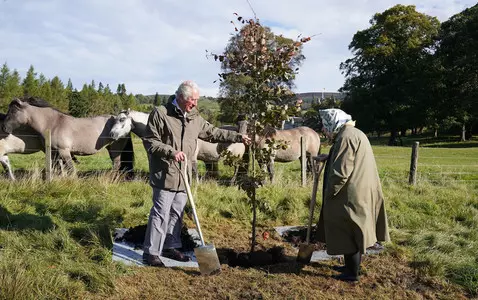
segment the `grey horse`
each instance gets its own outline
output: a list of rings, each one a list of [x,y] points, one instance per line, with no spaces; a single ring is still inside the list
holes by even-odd
[[[73,159],[74,155],[78,155],[82,156],[95,154],[104,147],[108,150],[110,158],[113,162],[113,169],[124,171],[131,175],[133,169],[134,157],[133,147],[131,137],[128,136],[118,141],[113,140],[109,135],[110,130],[114,122],[114,117],[109,115],[86,118],[77,118],[63,113],[51,107],[47,102],[40,98],[29,97],[22,99],[14,99],[10,104],[2,126],[3,131],[10,134],[19,128],[28,127],[41,137],[42,144],[44,141],[46,132],[50,130],[51,136],[51,143],[52,151],[59,156],[59,162],[65,162],[68,171],[75,173],[75,168],[73,164]]]

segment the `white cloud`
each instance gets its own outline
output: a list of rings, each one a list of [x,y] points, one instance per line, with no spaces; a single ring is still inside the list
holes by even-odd
[[[251,9],[245,0],[205,0],[201,1],[145,0],[103,1],[85,0],[62,1],[58,0],[5,0],[0,2],[0,38],[3,42],[0,51],[0,59],[12,69],[17,69],[23,77],[29,66],[33,65],[36,71],[50,78],[58,75],[65,83],[70,77],[76,89],[93,80],[107,84],[114,90],[119,83],[124,83],[129,91],[136,94],[173,93],[181,80],[192,79],[198,82],[204,95],[216,96],[218,83],[213,83],[219,71],[219,64],[211,59],[206,59],[205,50],[220,52],[225,46],[234,28],[229,22],[234,19],[233,12],[246,17],[252,17]],[[389,0],[327,0],[305,0],[292,2],[288,0],[249,0],[262,23],[270,25],[275,33],[294,38],[301,33],[305,36],[319,34],[304,46],[305,61],[296,80],[296,92],[321,91],[334,91],[342,86],[344,80],[338,65],[350,56],[348,45],[355,33],[368,27],[373,14],[383,11],[397,4]],[[408,0],[400,4],[415,4],[418,11],[437,17],[442,21],[474,4],[471,0],[461,2],[454,0],[432,0],[412,1]]]

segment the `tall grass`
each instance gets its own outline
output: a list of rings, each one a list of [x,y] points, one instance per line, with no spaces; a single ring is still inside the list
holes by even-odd
[[[144,176],[132,181],[123,181],[109,172],[111,163],[105,151],[93,156],[79,158],[78,171],[80,178],[55,178],[50,184],[41,180],[42,154],[26,155],[10,155],[14,169],[24,169],[23,177],[14,183],[0,178],[0,299],[28,299],[83,298],[87,293],[113,292],[115,277],[131,270],[111,260],[112,228],[134,226],[146,223],[151,203],[151,190]],[[472,295],[478,295],[478,167],[477,162],[478,148],[455,149],[447,148],[420,148],[418,184],[414,187],[407,184],[411,148],[373,146],[385,195],[392,240],[389,251],[405,256],[418,273],[439,278],[447,278],[461,285]],[[267,208],[259,214],[259,225],[264,226],[306,224],[311,189],[310,179],[306,187],[300,187],[300,162],[286,164],[276,164],[276,182],[260,188],[258,196],[267,200]],[[244,199],[245,194],[233,186],[227,186],[220,182],[206,180],[194,186],[198,212],[205,225],[220,224],[226,220],[243,224],[244,232],[249,232],[251,212]],[[147,158],[141,143],[135,140],[136,169],[139,173],[147,171]],[[223,179],[231,175],[231,170],[221,165]],[[320,187],[317,208],[321,206]]]

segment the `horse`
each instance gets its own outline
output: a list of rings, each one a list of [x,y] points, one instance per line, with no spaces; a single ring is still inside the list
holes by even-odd
[[[113,169],[124,171],[130,176],[133,169],[134,161],[133,146],[130,135],[120,140],[113,140],[109,135],[110,130],[115,120],[114,116],[108,115],[84,118],[76,118],[61,112],[51,106],[44,100],[40,98],[30,97],[22,99],[15,98],[9,105],[8,111],[3,122],[3,131],[10,134],[19,128],[24,127],[29,127],[39,136],[43,145],[45,138],[45,132],[51,131],[51,141],[52,153],[58,156],[60,162],[65,162],[68,172],[75,172],[75,168],[73,164],[74,155],[84,156],[94,154],[98,152],[104,147],[108,150],[110,158],[113,163]]]
[[[233,155],[242,157],[246,148],[243,143],[212,143],[199,139],[198,139],[195,153],[194,153],[193,157],[189,158],[193,167],[193,172],[196,176],[197,180],[197,160],[200,160],[206,163],[210,162],[217,163],[222,156],[223,151],[227,150]],[[111,129],[110,134],[113,139],[118,139],[132,132],[142,139],[146,136],[146,130],[149,114],[147,113],[136,111],[128,109],[120,112],[115,119],[115,123]],[[223,129],[233,130],[237,130],[237,127],[228,125]],[[236,169],[232,180],[234,180],[238,170]],[[147,146],[143,140],[143,144],[147,152]]]
[[[15,153],[28,154],[35,153],[40,151],[44,151],[44,146],[41,140],[41,136],[29,127],[23,126],[13,131],[13,134],[9,134],[0,129],[0,163],[4,168],[7,172],[10,179],[15,181],[15,177],[12,170],[7,153]],[[6,115],[0,112],[0,125],[2,125]]]
[[[14,130],[12,134],[8,134],[1,129],[3,126],[3,121],[6,115],[0,112],[0,162],[6,171],[10,180],[15,180],[15,177],[9,161],[8,153],[25,154],[32,154],[41,151],[45,152],[41,135],[28,126],[22,126]],[[59,156],[52,152],[53,155],[52,160],[54,164],[59,164]],[[73,156],[73,160],[77,163],[77,159]]]
[[[273,181],[274,175],[274,162],[291,162],[301,158],[301,139],[302,137],[306,138],[306,151],[309,167],[313,163],[310,157],[320,155],[320,135],[311,128],[304,126],[293,128],[292,129],[280,130],[270,127],[265,127],[265,136],[256,136],[255,143],[260,150],[268,147],[266,140],[269,139],[273,139],[279,142],[285,142],[288,148],[275,151],[273,152],[269,162],[261,163],[262,166],[267,168],[271,182]],[[247,121],[239,121],[239,127],[241,131],[247,131]]]

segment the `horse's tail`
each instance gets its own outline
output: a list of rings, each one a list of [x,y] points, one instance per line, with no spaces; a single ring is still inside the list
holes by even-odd
[[[126,141],[126,143],[124,147],[121,152],[121,157],[120,155],[121,161],[120,170],[126,174],[128,179],[129,178],[133,178],[134,176],[134,171],[133,173],[134,165],[134,159],[135,161],[133,145],[131,134],[129,134],[128,137],[125,137]]]

